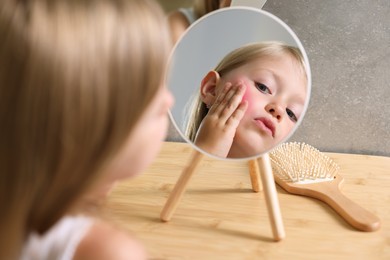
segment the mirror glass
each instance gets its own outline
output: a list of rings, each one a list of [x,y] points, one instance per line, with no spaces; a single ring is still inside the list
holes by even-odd
[[[207,154],[218,158],[241,159],[249,159],[257,157],[268,151],[289,138],[300,124],[308,106],[311,88],[311,74],[307,55],[300,41],[291,29],[277,17],[260,9],[248,7],[228,7],[209,13],[193,23],[176,44],[171,55],[167,75],[167,85],[175,97],[175,104],[170,112],[171,119],[178,131],[187,142],[194,144],[195,148]]]

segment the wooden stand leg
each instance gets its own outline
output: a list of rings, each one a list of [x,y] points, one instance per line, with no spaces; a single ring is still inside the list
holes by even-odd
[[[190,161],[189,165],[184,169],[180,177],[170,195],[161,213],[160,217],[162,221],[169,221],[171,218],[180,200],[183,195],[189,181],[191,177],[197,168],[203,157],[203,154],[196,150],[194,150],[192,155]]]
[[[262,191],[263,189],[260,177],[259,167],[258,163],[256,159],[254,159],[248,161],[248,165],[250,176],[252,187],[253,191],[256,192]]]
[[[285,237],[285,232],[280,210],[279,203],[276,190],[276,186],[274,181],[270,159],[268,154],[264,154],[261,158],[260,156],[258,160],[260,170],[260,174],[263,185],[265,198],[272,230],[274,239],[275,241],[279,241]]]

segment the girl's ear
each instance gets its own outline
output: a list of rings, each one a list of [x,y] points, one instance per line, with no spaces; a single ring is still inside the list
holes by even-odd
[[[200,93],[201,99],[205,104],[211,106],[214,102],[216,98],[216,88],[218,83],[220,79],[218,72],[214,71],[209,71],[205,77],[203,79],[201,83]]]

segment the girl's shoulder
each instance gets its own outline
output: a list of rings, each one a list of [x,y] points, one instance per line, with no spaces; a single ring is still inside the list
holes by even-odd
[[[119,259],[117,260],[128,259],[140,260],[147,259],[146,253],[143,247],[139,242],[132,238],[130,236],[127,232],[120,230],[109,224],[101,221],[96,221],[81,241],[74,255],[74,260],[83,259]]]
[[[28,237],[24,245],[20,259],[24,260],[59,259],[63,260],[78,259],[147,259],[146,254],[142,245],[130,237],[126,232],[116,228],[109,224],[99,220],[84,216],[66,216],[56,223],[49,231],[42,235],[31,233]]]
[[[197,20],[197,18],[192,8],[181,8],[172,12],[168,15],[168,20],[172,35],[173,41],[176,42],[185,31],[191,24]]]
[[[22,251],[21,259],[33,259],[31,260],[40,259],[72,259],[72,258],[77,247],[80,242],[89,231],[94,224],[94,220],[91,218],[83,216],[66,216],[61,219],[49,230],[44,234],[38,234],[34,232],[30,233],[25,242]]]

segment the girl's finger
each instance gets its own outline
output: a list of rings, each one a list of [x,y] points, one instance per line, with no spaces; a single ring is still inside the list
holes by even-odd
[[[237,84],[239,85],[235,86],[235,90],[230,98],[226,104],[224,109],[221,111],[220,116],[220,120],[223,120],[225,123],[229,119],[236,110],[240,104],[242,100],[243,96],[245,92],[245,85],[241,84]],[[227,97],[229,94],[228,92]]]
[[[227,126],[237,128],[246,111],[248,107],[248,101],[242,101],[237,108],[230,117],[227,121],[226,124]]]
[[[216,100],[209,110],[209,113],[213,113],[218,114],[221,112],[225,105],[226,96],[232,88],[232,85],[229,81],[224,87],[222,91],[218,96]]]

